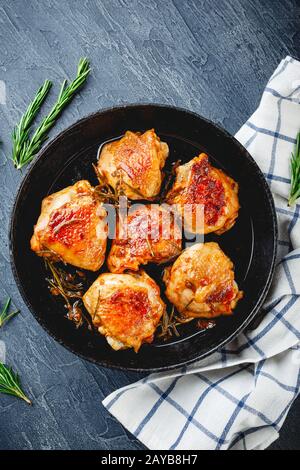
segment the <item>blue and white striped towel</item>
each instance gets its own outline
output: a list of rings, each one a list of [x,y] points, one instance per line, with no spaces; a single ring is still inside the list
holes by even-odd
[[[264,449],[278,438],[280,429],[291,405],[297,396],[300,384],[300,204],[292,208],[287,207],[290,179],[289,160],[300,125],[300,63],[288,56],[280,64],[269,81],[263,94],[259,107],[236,135],[237,139],[247,148],[259,165],[268,181],[274,196],[279,225],[278,263],[273,283],[265,305],[268,312],[259,326],[253,331],[243,334],[216,353],[187,367],[163,373],[153,374],[143,380],[114,392],[103,401],[104,406],[135,436],[149,448],[157,450],[178,449]]]

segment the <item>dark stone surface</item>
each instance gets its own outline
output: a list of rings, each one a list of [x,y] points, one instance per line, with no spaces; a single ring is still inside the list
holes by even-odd
[[[0,104],[1,118],[0,132],[3,143],[0,149],[0,300],[10,295],[22,312],[0,334],[7,347],[7,361],[20,371],[25,388],[33,399],[35,405],[30,408],[22,402],[3,395],[0,398],[0,449],[138,449],[143,447],[123,429],[102,407],[101,400],[113,390],[139,378],[137,374],[120,372],[101,368],[79,359],[54,342],[39,326],[23,304],[14,282],[10,268],[7,236],[11,206],[22,175],[14,169],[9,159],[11,150],[10,134],[21,113],[46,77],[56,82],[43,112],[50,108],[63,78],[73,78],[78,58],[85,55],[91,59],[92,75],[87,86],[64,114],[50,136],[52,136],[81,117],[100,108],[127,102],[160,102],[182,106],[195,111],[219,123],[233,134],[255,109],[267,80],[280,60],[288,54],[298,57],[300,3],[296,0],[186,0],[94,0],[84,1],[70,0],[8,1],[0,0],[0,79],[6,82],[7,105]],[[275,449],[300,449],[300,399],[293,406],[282,430],[280,439],[271,447]]]

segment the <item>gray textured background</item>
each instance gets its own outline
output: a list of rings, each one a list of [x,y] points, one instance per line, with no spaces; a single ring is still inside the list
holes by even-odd
[[[0,396],[0,449],[134,449],[143,448],[102,408],[101,401],[109,392],[138,378],[137,374],[114,371],[98,367],[79,359],[56,343],[39,326],[23,304],[14,282],[10,267],[7,235],[11,208],[22,174],[15,170],[9,159],[11,148],[10,136],[12,128],[44,79],[48,78],[56,82],[49,99],[43,110],[47,110],[54,100],[62,79],[73,78],[79,56],[89,56],[92,66],[92,74],[87,86],[66,111],[53,131],[51,137],[81,117],[101,108],[127,102],[157,102],[174,104],[191,109],[219,123],[233,134],[254,110],[267,80],[280,60],[287,55],[299,56],[299,29],[300,3],[296,0],[101,0],[78,1],[74,0],[0,1],[0,80],[5,81],[7,89],[7,105],[0,105],[0,136],[3,144],[0,148],[0,302],[9,295],[22,312],[0,334],[7,347],[7,360],[20,371],[25,388],[34,401],[33,407],[4,395]],[[300,449],[300,399],[292,407],[279,439],[272,447]]]

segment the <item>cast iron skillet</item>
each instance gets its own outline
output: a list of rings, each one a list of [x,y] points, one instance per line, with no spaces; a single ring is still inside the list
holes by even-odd
[[[64,131],[43,149],[24,179],[18,192],[12,214],[10,234],[11,260],[16,281],[24,300],[35,317],[47,332],[63,345],[80,356],[104,366],[143,371],[168,369],[195,361],[211,353],[232,339],[248,325],[258,312],[269,288],[273,272],[276,250],[277,228],[273,200],[263,175],[247,151],[228,133],[211,122],[190,111],[168,106],[147,104],[143,105],[132,105],[104,110],[82,119]],[[157,341],[149,345],[143,345],[138,354],[130,350],[115,352],[108,345],[103,337],[84,328],[76,329],[73,323],[66,318],[63,303],[50,295],[45,279],[44,262],[29,249],[29,242],[40,211],[41,201],[48,194],[72,184],[81,179],[87,179],[93,184],[97,184],[91,163],[96,161],[97,150],[102,143],[122,135],[127,130],[145,130],[153,127],[161,139],[169,143],[170,153],[168,164],[179,159],[186,162],[204,150],[208,153],[214,165],[225,169],[239,184],[241,209],[235,227],[221,236],[211,235],[205,237],[205,241],[216,240],[234,262],[237,282],[245,294],[232,316],[219,318],[213,329],[198,330],[193,322],[182,327],[180,339],[174,338],[166,343]],[[145,268],[161,284],[161,272],[156,268]]]

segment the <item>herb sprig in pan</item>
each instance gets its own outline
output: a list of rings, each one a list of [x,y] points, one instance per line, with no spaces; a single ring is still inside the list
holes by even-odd
[[[10,302],[11,304],[11,300],[12,299],[8,298],[2,309],[0,313],[0,328],[4,326],[4,324],[10,320],[13,317],[19,313],[19,310],[11,312],[9,312]]]
[[[295,147],[294,151],[291,156],[291,184],[290,195],[288,203],[289,206],[293,206],[298,198],[300,197],[300,131],[297,136],[296,146]]]
[[[68,273],[51,261],[45,259],[46,267],[52,276],[46,278],[51,295],[62,297],[65,302],[64,305],[67,311],[67,318],[75,323],[77,328],[81,327],[85,321],[89,329],[92,330],[92,325],[89,318],[85,315],[81,306],[82,302],[81,301],[83,295],[86,288],[85,276],[83,272],[76,270],[75,274]]]
[[[20,379],[18,374],[14,372],[11,368],[0,362],[0,393],[11,395],[16,397],[22,399],[29,404],[31,404],[31,400],[27,397],[22,389]]]
[[[48,137],[49,130],[53,127],[63,110],[70,102],[78,90],[82,87],[86,80],[90,71],[88,58],[82,58],[79,62],[76,77],[68,86],[66,80],[62,84],[60,92],[56,102],[50,112],[42,121],[31,137],[29,137],[29,129],[37,112],[46,96],[47,85],[45,90],[41,89],[39,91],[40,97],[37,96],[33,102],[29,107],[16,128],[13,134],[13,160],[16,168],[21,169],[25,164],[29,163],[38,152]]]

